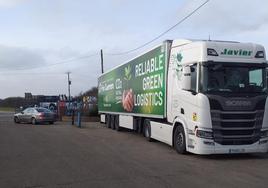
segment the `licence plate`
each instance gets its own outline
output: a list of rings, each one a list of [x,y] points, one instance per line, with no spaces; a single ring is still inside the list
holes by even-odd
[[[241,148],[237,149],[229,149],[229,153],[245,153],[245,149],[239,149]]]

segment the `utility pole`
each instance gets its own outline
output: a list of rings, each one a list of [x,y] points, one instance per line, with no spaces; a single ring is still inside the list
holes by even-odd
[[[67,72],[68,80],[68,100],[70,103],[70,97],[71,99],[70,94],[70,87],[71,83],[70,78],[70,72]]]
[[[103,50],[101,48],[101,73],[104,73],[103,60]]]

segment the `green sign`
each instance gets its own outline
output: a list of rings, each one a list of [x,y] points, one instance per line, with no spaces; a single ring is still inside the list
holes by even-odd
[[[241,56],[251,56],[253,52],[253,51],[248,50],[236,49],[238,50],[228,49],[225,48],[221,53],[221,55],[226,55]]]
[[[115,112],[126,113],[143,114],[153,116],[165,116],[166,96],[166,73],[167,61],[166,63],[167,55],[167,45],[166,43],[132,60],[125,64],[120,66],[101,76],[98,85],[99,91],[98,106],[100,112]]]

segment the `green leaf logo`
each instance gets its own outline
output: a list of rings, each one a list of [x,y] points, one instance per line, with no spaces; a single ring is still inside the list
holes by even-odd
[[[125,80],[129,81],[131,78],[131,68],[129,64],[126,68],[125,66]]]

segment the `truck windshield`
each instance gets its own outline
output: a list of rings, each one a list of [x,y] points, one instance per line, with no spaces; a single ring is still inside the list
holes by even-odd
[[[202,66],[201,71],[201,79],[200,88],[202,92],[209,93],[221,92],[230,93],[267,93],[266,72],[266,66],[263,64],[259,65],[257,64],[235,63],[224,63],[214,62],[212,63],[206,63]]]

